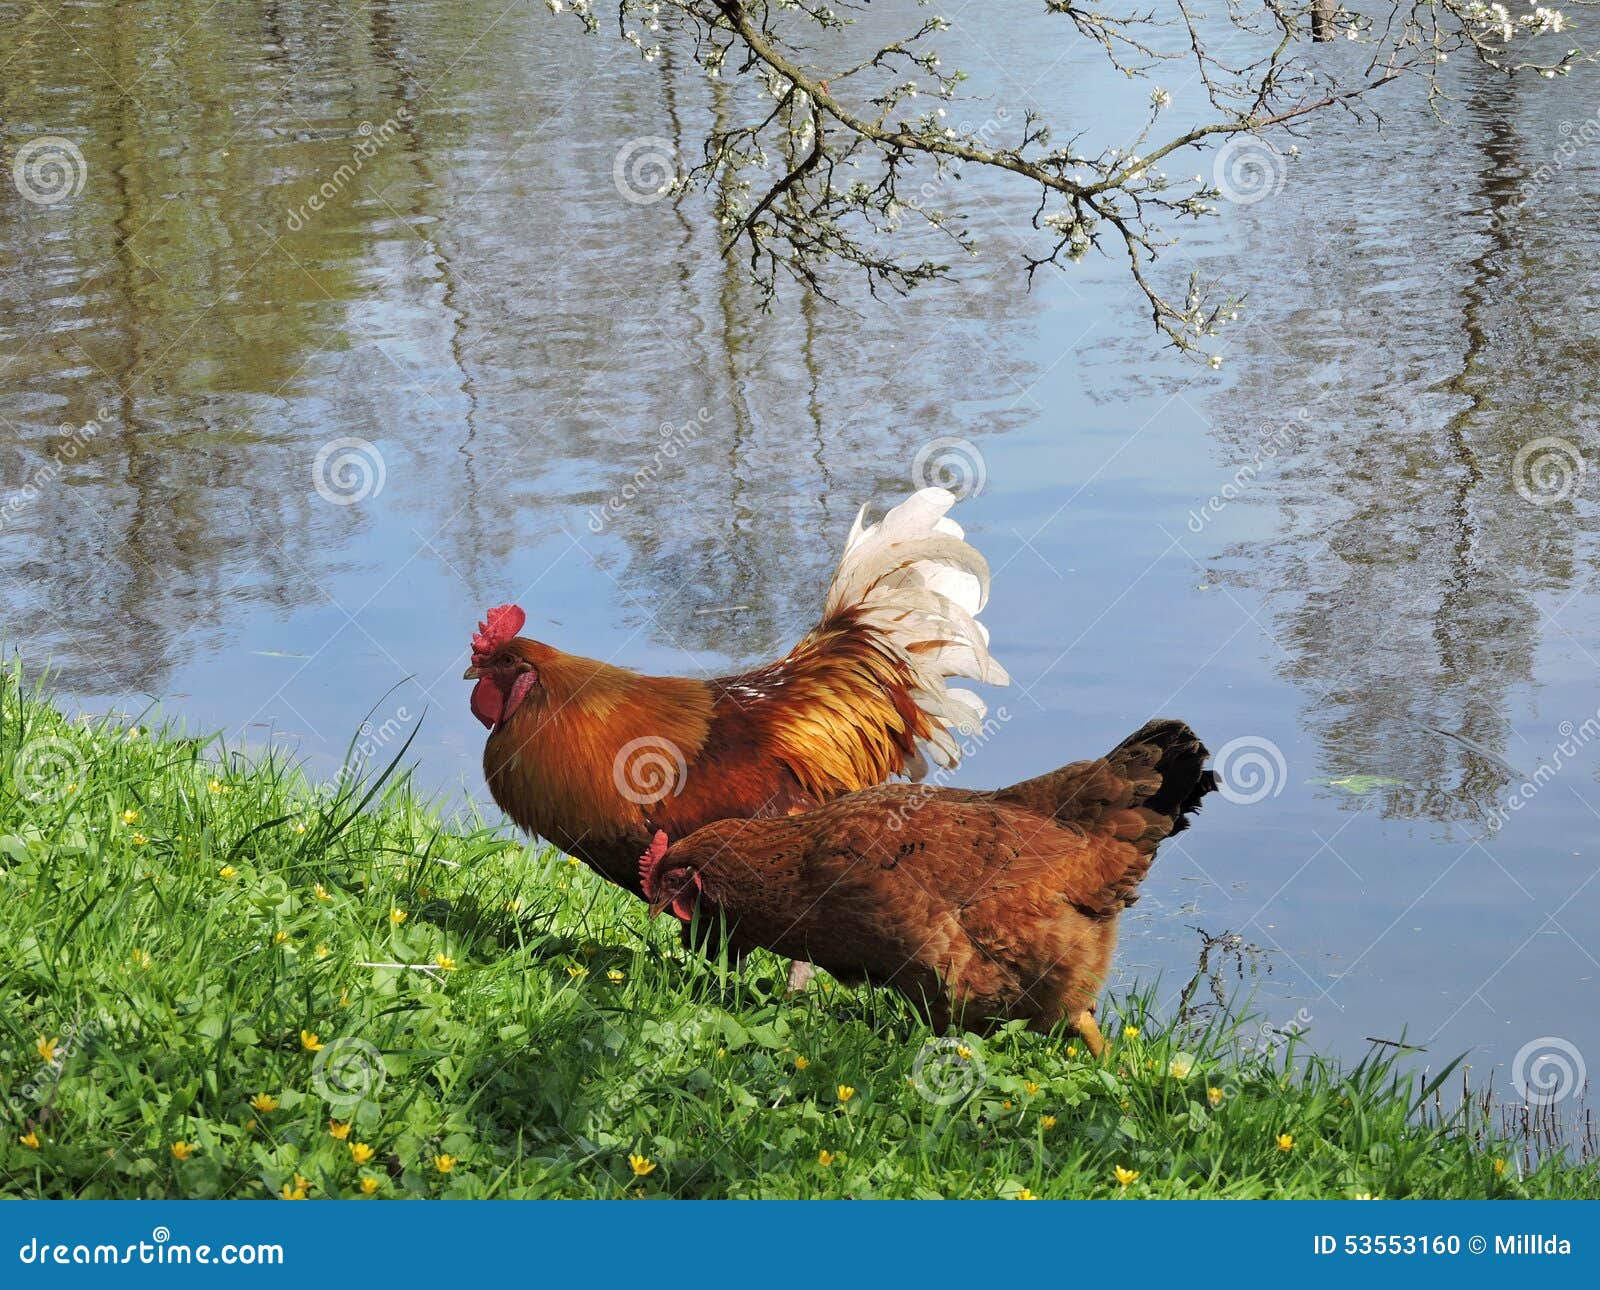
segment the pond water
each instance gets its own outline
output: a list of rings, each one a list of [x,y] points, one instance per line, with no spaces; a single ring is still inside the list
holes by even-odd
[[[718,245],[700,206],[625,201],[612,167],[632,139],[688,148],[729,100],[692,67],[643,68],[628,47],[522,3],[220,4],[198,19],[189,5],[86,2],[53,8],[0,2],[0,145],[6,164],[37,135],[71,138],[84,157],[81,192],[40,205],[0,185],[0,460],[7,503],[0,539],[4,644],[57,669],[62,700],[100,711],[162,710],[239,742],[286,744],[328,774],[361,724],[410,730],[420,783],[492,808],[477,769],[483,737],[459,679],[472,626],[485,606],[515,598],[543,640],[649,671],[714,675],[776,656],[811,622],[856,506],[903,496],[923,445],[953,437],[982,486],[956,512],[995,569],[988,625],[1015,687],[988,696],[1007,718],[958,782],[993,786],[1105,749],[1153,714],[1182,716],[1236,761],[1237,787],[1166,848],[1125,925],[1118,970],[1175,996],[1194,966],[1199,926],[1269,951],[1251,988],[1266,1019],[1347,1056],[1404,1033],[1436,1064],[1463,1052],[1501,1087],[1528,1044],[1600,1058],[1596,858],[1600,601],[1593,572],[1597,481],[1575,477],[1553,503],[1549,436],[1593,455],[1600,402],[1596,75],[1525,86],[1460,68],[1442,121],[1403,88],[1387,94],[1383,130],[1332,117],[1309,129],[1279,191],[1228,208],[1163,259],[1170,285],[1195,265],[1245,298],[1219,372],[1161,351],[1118,264],[1093,258],[1028,290],[1019,266],[1027,198],[1001,183],[966,181],[950,203],[970,215],[984,253],[911,299],[837,307],[787,291],[769,312]],[[1042,18],[958,17],[947,57],[976,69],[977,113],[1025,106],[1115,127],[1115,89],[1094,52]],[[612,508],[641,467],[649,484]]]

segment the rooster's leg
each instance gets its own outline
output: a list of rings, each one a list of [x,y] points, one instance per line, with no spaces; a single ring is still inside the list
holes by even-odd
[[[1091,1055],[1096,1059],[1100,1058],[1105,1048],[1105,1041],[1091,1011],[1085,1010],[1072,1019],[1072,1026],[1082,1038]]]

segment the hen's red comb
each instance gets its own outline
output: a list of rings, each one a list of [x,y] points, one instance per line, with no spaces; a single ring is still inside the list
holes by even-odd
[[[656,867],[668,850],[668,838],[664,830],[657,830],[649,846],[640,858],[639,869],[641,888],[647,899],[651,899],[651,888]]]
[[[513,603],[490,608],[472,640],[472,649],[475,655],[488,654],[516,636],[526,622],[526,613]]]

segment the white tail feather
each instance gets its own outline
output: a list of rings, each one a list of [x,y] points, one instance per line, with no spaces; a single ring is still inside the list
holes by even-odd
[[[876,629],[885,648],[892,650],[913,672],[913,697],[933,728],[925,752],[940,766],[953,767],[961,756],[957,733],[979,729],[988,710],[983,700],[969,690],[947,687],[948,679],[964,678],[996,685],[1009,684],[1009,673],[988,654],[988,632],[976,618],[988,599],[989,569],[981,554],[965,541],[962,527],[945,515],[957,499],[948,489],[923,488],[870,525],[864,525],[865,506],[857,516],[825,603],[828,614],[853,606],[863,610],[861,620]],[[906,769],[914,780],[926,773],[926,761],[920,755]]]

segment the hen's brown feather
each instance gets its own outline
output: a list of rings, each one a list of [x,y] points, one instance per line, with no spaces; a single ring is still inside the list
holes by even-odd
[[[800,816],[779,820],[724,820],[669,844],[663,872],[697,871],[708,913],[726,919],[736,951],[760,947],[815,963],[846,980],[864,979],[900,989],[939,1026],[955,1018],[971,1025],[1020,1017],[1043,1030],[1088,1008],[1108,971],[1119,912],[1131,902],[1161,840],[1177,829],[1211,786],[1203,746],[1181,722],[1153,723],[1105,757],[992,793],[885,786],[855,793]]]

